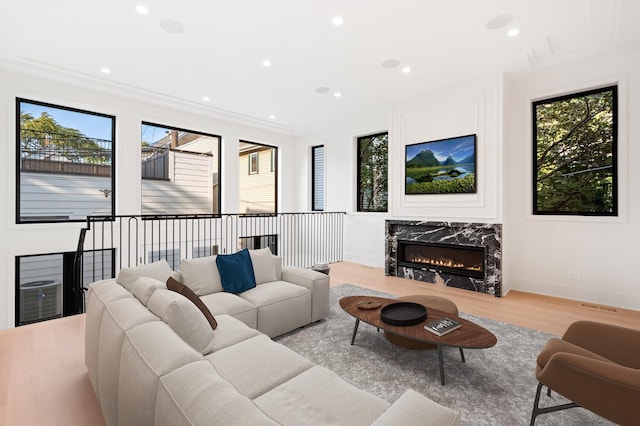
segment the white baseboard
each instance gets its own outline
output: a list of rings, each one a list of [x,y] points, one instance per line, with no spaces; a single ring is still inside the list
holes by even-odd
[[[640,299],[639,295],[614,293],[590,288],[578,288],[556,283],[552,283],[522,279],[512,279],[509,280],[509,288],[513,290],[580,301],[588,302],[601,305],[633,310],[640,311]]]

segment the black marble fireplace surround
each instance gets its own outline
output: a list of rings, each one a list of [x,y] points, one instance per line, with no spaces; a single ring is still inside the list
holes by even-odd
[[[386,220],[385,275],[414,279],[435,284],[437,275],[443,280],[445,285],[493,295],[497,297],[501,296],[501,283],[502,279],[501,266],[501,224],[466,223]],[[430,266],[412,265],[399,259],[398,246],[412,241],[417,244],[426,243],[441,247],[452,246],[462,246],[462,248],[482,248],[484,252],[484,278],[478,274],[456,273],[455,269]]]

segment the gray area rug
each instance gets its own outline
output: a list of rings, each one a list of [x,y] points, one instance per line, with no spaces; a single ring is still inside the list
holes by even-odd
[[[551,335],[537,331],[463,313],[459,315],[483,326],[497,336],[498,344],[492,348],[479,350],[465,349],[466,363],[461,362],[459,351],[454,348],[445,348],[444,354],[446,386],[440,385],[437,353],[433,350],[420,350],[401,348],[390,343],[374,327],[361,322],[354,346],[349,345],[355,320],[337,305],[340,298],[351,295],[369,295],[391,297],[386,294],[343,283],[331,289],[331,310],[329,318],[274,339],[311,360],[331,370],[355,386],[376,395],[389,402],[395,401],[406,389],[411,388],[437,402],[460,412],[462,425],[525,425],[529,423],[537,382],[535,378],[535,362],[537,355]],[[611,424],[585,409],[576,408],[539,416],[535,425],[596,425]],[[554,392],[550,398],[543,392],[541,406],[555,405],[567,401]]]

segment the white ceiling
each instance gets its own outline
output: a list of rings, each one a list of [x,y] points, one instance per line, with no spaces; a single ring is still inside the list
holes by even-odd
[[[536,68],[607,50],[640,50],[640,0],[227,0],[110,0],[0,0],[0,66],[50,73],[135,93],[158,95],[181,104],[197,105],[216,114],[226,111],[295,134],[311,131],[353,114],[396,101],[473,75]],[[503,28],[490,30],[486,26],[491,19],[504,14],[513,16],[512,22]],[[184,31],[178,34],[167,32],[160,23],[168,19],[183,25]],[[387,59],[398,59],[399,67],[387,69],[380,66]],[[516,27],[521,31],[517,37],[506,37],[507,30]],[[140,3],[150,11],[144,16],[134,9]],[[345,23],[337,28],[331,21],[339,14]],[[318,86],[332,89],[328,94],[317,94]],[[262,65],[264,58],[273,62],[269,69]],[[402,66],[412,67],[408,75],[401,72]],[[99,71],[105,66],[112,71],[108,75]],[[335,90],[343,93],[339,99],[333,96]]]

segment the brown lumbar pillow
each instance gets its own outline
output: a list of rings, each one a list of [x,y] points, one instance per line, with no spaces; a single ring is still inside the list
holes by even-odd
[[[203,314],[211,326],[212,330],[215,330],[218,324],[208,308],[192,290],[172,277],[169,277],[166,283],[167,289],[178,293],[184,296],[197,306]]]

